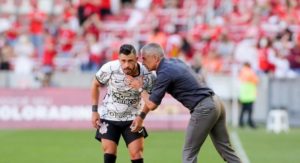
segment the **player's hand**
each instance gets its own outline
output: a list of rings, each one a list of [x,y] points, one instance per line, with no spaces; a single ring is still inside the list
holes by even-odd
[[[138,132],[142,130],[143,124],[143,119],[139,116],[137,116],[133,121],[131,125],[131,131],[134,132]]]
[[[143,87],[143,77],[140,77],[134,78],[131,76],[127,75],[126,77],[128,82],[128,85],[133,88],[137,90],[138,90],[138,89]]]
[[[100,125],[100,116],[98,112],[93,112],[92,115],[91,119],[93,127],[99,129]]]

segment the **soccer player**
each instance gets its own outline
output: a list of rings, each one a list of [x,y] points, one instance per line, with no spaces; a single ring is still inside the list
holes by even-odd
[[[210,135],[212,141],[215,147],[221,156],[226,162],[233,163],[240,163],[240,160],[231,146],[225,120],[225,112],[223,104],[211,89],[198,82],[195,74],[192,69],[179,59],[166,59],[163,50],[159,44],[151,43],[144,46],[141,51],[143,63],[149,71],[156,70],[157,77],[150,95],[146,91],[142,91],[142,97],[145,103],[142,111],[133,122],[133,126],[132,131],[136,132],[141,129],[143,120],[148,112],[157,108],[165,94],[167,92],[189,109],[191,116],[188,126],[186,130],[185,141],[183,149],[182,158],[182,163],[196,163],[199,151],[207,136]],[[134,78],[130,85],[133,88],[138,89],[142,88],[142,82]]]
[[[134,163],[143,163],[143,149],[144,139],[147,135],[146,129],[143,127],[137,132],[132,132],[130,127],[131,127],[132,122],[139,113],[141,106],[141,92],[130,87],[129,86],[131,79],[138,78],[143,78],[143,87],[150,93],[155,77],[155,76],[146,69],[142,64],[138,63],[138,57],[135,48],[131,45],[125,44],[120,47],[119,54],[119,60],[111,61],[103,65],[97,73],[92,83],[91,91],[92,101],[92,115],[91,119],[93,127],[97,128],[96,137],[101,142],[104,153],[104,163],[115,163],[117,155],[117,147],[121,134],[124,139],[130,154],[131,162]],[[101,103],[98,114],[98,107],[100,91],[101,86],[107,86],[107,93]],[[128,78],[129,75],[132,78]]]

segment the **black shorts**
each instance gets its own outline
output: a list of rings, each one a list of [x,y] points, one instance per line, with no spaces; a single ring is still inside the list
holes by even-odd
[[[122,135],[125,142],[127,146],[133,141],[142,137],[146,138],[148,135],[146,130],[143,126],[142,132],[131,132],[131,128],[130,127],[132,123],[132,121],[113,121],[102,119],[101,120],[101,125],[100,129],[97,129],[95,138],[100,141],[102,140],[100,139],[106,139],[114,141],[117,145],[119,142],[120,136]]]

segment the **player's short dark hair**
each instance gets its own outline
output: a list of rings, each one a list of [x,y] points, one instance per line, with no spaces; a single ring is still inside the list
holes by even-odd
[[[124,44],[120,47],[119,54],[130,55],[132,52],[135,56],[136,54],[136,50],[133,45],[128,44]]]

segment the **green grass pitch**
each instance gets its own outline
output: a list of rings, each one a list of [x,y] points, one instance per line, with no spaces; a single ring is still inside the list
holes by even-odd
[[[99,163],[103,162],[103,155],[101,151],[100,144],[93,138],[94,134],[94,130],[0,130],[0,163],[90,163],[95,162]],[[242,129],[237,131],[242,144],[251,162],[256,163],[272,162],[273,163],[298,163],[300,160],[300,129],[293,129],[287,134],[274,134],[268,133],[263,129],[254,130]],[[174,131],[149,131],[150,136],[146,139],[144,155],[145,162],[152,163],[181,163],[181,152],[184,136],[184,132]],[[200,152],[198,162],[209,163],[219,163],[223,162],[208,138]],[[119,163],[130,163],[130,161],[126,147],[122,138],[120,142],[117,161]]]

